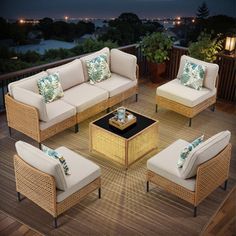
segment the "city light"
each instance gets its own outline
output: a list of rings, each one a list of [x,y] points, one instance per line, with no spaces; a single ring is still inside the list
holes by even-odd
[[[22,19],[20,19],[19,22],[20,23],[22,24],[26,22]]]
[[[66,16],[63,18],[67,21],[69,18],[70,17]]]
[[[192,23],[195,23],[195,19],[192,19]]]

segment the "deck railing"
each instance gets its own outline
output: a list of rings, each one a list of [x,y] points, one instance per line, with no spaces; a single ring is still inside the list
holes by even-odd
[[[236,56],[228,56],[223,54],[219,54],[216,61],[219,65],[220,68],[219,73],[220,78],[219,81],[218,94],[218,98],[231,102],[236,103]],[[57,61],[42,65],[37,66],[6,74],[0,75],[0,111],[4,111],[5,109],[4,95],[8,90],[8,84],[12,82],[37,73],[41,71],[46,70],[49,68],[58,66],[69,62],[77,58],[87,55],[88,54],[85,54]],[[167,69],[165,77],[168,80],[174,79],[177,76],[181,55],[188,54],[187,48],[182,47],[174,46],[170,53],[170,59],[167,63]],[[133,54],[137,56],[138,62],[140,69],[140,75],[143,76],[148,77],[148,64],[140,49],[136,44],[132,44],[124,47],[119,47],[119,49],[125,52]]]

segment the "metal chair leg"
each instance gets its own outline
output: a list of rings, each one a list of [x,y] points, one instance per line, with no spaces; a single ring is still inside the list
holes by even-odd
[[[138,102],[138,94],[136,94],[136,102]]]
[[[20,192],[17,192],[17,200],[20,202],[22,200],[21,197]]]
[[[192,118],[189,118],[189,127],[191,127],[192,122]]]
[[[194,206],[194,217],[198,216],[197,215],[197,206]]]
[[[216,111],[215,110],[215,104],[213,104],[211,108],[212,112]]]
[[[149,181],[147,181],[146,184],[146,191],[149,192]]]
[[[53,224],[54,228],[57,228],[58,226],[57,217],[54,217]]]
[[[227,190],[228,178],[224,183],[224,190],[226,191]]]
[[[158,111],[158,105],[156,103],[156,114]]]
[[[78,133],[79,129],[79,124],[75,124],[74,129],[75,129],[74,132],[77,133]]]
[[[101,198],[101,188],[98,188],[98,196],[100,200]]]
[[[9,131],[9,135],[11,138],[12,134],[12,130],[11,127],[8,127]]]
[[[38,144],[40,150],[42,150],[42,143],[40,141]]]

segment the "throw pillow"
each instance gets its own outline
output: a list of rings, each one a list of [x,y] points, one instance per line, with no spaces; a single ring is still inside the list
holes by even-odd
[[[43,96],[45,103],[49,103],[59,98],[64,96],[63,92],[62,87],[59,80],[59,74],[57,73],[49,75],[46,77],[45,77],[38,79],[37,83],[39,91],[39,93]]]
[[[202,88],[205,75],[206,67],[201,65],[198,65],[194,63],[190,62],[187,61],[184,66],[183,73],[180,79],[181,84],[192,88],[197,90],[201,90],[201,88]]]
[[[101,55],[94,58],[90,60],[86,60],[86,65],[88,73],[89,80],[90,84],[94,84],[100,82],[109,78],[110,76],[111,78],[111,74],[108,63],[107,62],[107,55],[105,54],[101,54]]]
[[[47,155],[50,157],[51,157],[59,161],[63,168],[65,175],[70,175],[69,167],[68,166],[65,159],[64,158],[61,154],[54,150],[44,145],[42,145],[42,151]]]
[[[203,141],[204,135],[203,135],[199,137],[192,142],[186,147],[181,151],[179,159],[177,163],[177,167],[180,168],[182,168],[186,159],[191,151]]]

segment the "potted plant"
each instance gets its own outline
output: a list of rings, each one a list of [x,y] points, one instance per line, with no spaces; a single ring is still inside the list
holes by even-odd
[[[220,39],[220,35],[219,34],[216,38],[212,38],[212,34],[209,34],[205,32],[202,32],[199,36],[196,42],[191,43],[188,49],[189,55],[194,58],[208,62],[213,62],[217,59],[216,54],[218,53],[222,50],[223,46],[223,40]]]
[[[173,43],[170,37],[169,37],[163,33],[159,32],[155,32],[150,35],[145,36],[140,43],[140,46],[142,51],[148,62],[148,66],[150,74],[150,78],[152,82],[156,83],[160,81],[161,75],[165,74],[166,66],[166,60],[170,60],[169,59],[168,55]]]

